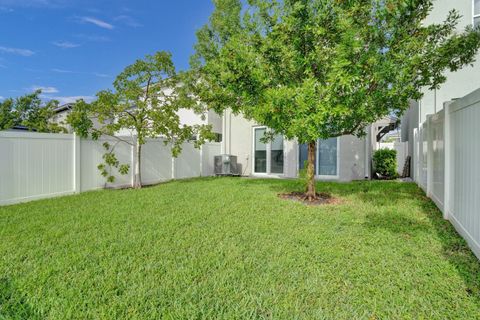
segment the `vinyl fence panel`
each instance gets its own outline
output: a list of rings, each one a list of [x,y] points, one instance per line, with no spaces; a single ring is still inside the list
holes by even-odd
[[[475,254],[480,258],[480,125],[480,89],[463,98],[445,105],[445,109],[434,115],[428,116],[426,120],[414,134],[414,173],[415,180],[427,193],[444,213],[444,217],[450,220],[457,230],[467,241]]]
[[[6,205],[43,198],[70,194],[109,187],[123,187],[132,185],[134,166],[136,159],[136,150],[133,137],[121,137],[125,142],[120,142],[115,138],[102,139],[95,141],[88,139],[80,139],[74,135],[62,134],[46,134],[22,132],[0,132],[0,205]],[[220,143],[208,143],[200,149],[194,148],[193,143],[184,143],[182,152],[176,160],[172,158],[170,147],[164,144],[164,139],[149,139],[142,149],[142,161],[141,168],[143,185],[154,184],[169,180],[213,175],[213,156],[220,154]],[[115,183],[106,183],[105,178],[100,175],[98,165],[104,162],[103,157],[106,151],[103,145],[104,141],[115,147],[114,152],[120,164],[130,164],[130,172],[126,175],[121,175],[112,167]]]
[[[114,153],[121,164],[128,164],[132,165],[132,146],[125,142],[121,142],[113,138],[108,139],[100,139],[97,141],[86,139],[81,139],[80,162],[81,167],[80,171],[81,177],[80,176],[81,192],[103,188],[107,185],[104,177],[101,176],[97,166],[104,162],[103,157],[106,151],[103,145],[107,141],[114,149]],[[127,175],[121,175],[112,168],[112,173],[115,177],[115,182],[112,184],[108,184],[109,187],[118,187],[131,185],[131,174]],[[130,143],[132,143],[131,138],[121,138],[126,140]]]
[[[142,176],[142,182],[147,185],[150,184],[154,184],[172,179],[174,178],[172,170],[172,163],[171,146],[165,144],[163,139],[157,139],[155,140],[150,140],[142,147],[142,164],[141,168]]]
[[[195,148],[192,143],[184,143],[182,146],[182,152],[174,161],[175,179],[181,179],[197,177],[201,176],[201,155],[199,150]]]
[[[444,204],[444,196],[445,190],[444,186],[445,164],[444,141],[444,112],[442,111],[437,114],[429,118],[429,134],[431,137],[430,142],[429,140],[432,159],[432,178],[431,176],[432,185],[431,192],[432,198],[441,209]]]
[[[0,132],[0,205],[10,204],[54,196],[74,193],[74,159],[73,154],[74,144],[73,135],[32,133],[26,132]]]
[[[458,231],[464,236],[478,257],[480,257],[480,162],[480,89],[464,98],[456,101],[449,107],[451,126],[451,142],[452,146],[450,156],[452,172],[452,178],[449,182],[452,187],[449,189],[451,201],[447,209],[449,218],[455,226]]]
[[[220,155],[221,153],[221,144],[219,143],[208,143],[203,146],[202,153],[202,176],[213,176],[214,174],[214,156]]]

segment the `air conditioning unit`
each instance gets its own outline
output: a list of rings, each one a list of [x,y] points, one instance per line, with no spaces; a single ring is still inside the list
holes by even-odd
[[[228,155],[224,154],[224,155],[215,156],[214,159],[214,171],[215,175],[220,176],[238,176],[242,173],[239,172],[239,168],[237,164],[237,157],[232,155]]]

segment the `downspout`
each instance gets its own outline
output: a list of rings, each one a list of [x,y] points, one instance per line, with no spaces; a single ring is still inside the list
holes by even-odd
[[[229,154],[232,154],[231,148],[232,144],[231,142],[232,130],[232,124],[231,126],[232,120],[232,114],[230,111],[229,118]]]
[[[221,154],[226,154],[226,116],[227,110],[224,110],[222,117],[222,137],[221,150]]]

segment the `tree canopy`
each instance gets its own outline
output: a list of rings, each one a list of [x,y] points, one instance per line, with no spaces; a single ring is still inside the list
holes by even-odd
[[[0,103],[0,131],[3,130],[10,129],[16,126],[22,126],[32,131],[36,131],[42,133],[57,133],[66,132],[66,129],[60,124],[54,121],[55,109],[59,106],[59,102],[55,100],[44,102],[40,99],[41,92],[39,89],[38,91],[14,99],[12,98],[7,99]]]
[[[480,33],[471,27],[459,33],[455,31],[461,15],[453,9],[443,23],[426,25],[425,20],[433,8],[433,0],[294,0],[215,0],[215,10],[207,24],[197,32],[196,52],[192,59],[193,77],[202,81],[193,82],[192,88],[203,101],[219,112],[226,108],[230,108],[286,137],[313,147],[316,140],[346,135],[363,136],[368,125],[388,115],[400,115],[409,107],[409,99],[421,99],[424,88],[436,89],[446,81],[445,71],[455,71],[473,62],[480,43]],[[313,159],[309,158],[310,180],[313,185]]]
[[[137,149],[137,158],[135,170],[135,187],[141,187],[141,149],[148,138],[155,138],[162,136],[165,140],[165,144],[170,146],[172,154],[176,156],[181,152],[183,143],[196,136],[195,144],[197,148],[212,136],[210,126],[201,124],[189,125],[182,124],[178,111],[182,109],[191,109],[202,115],[206,110],[193,96],[184,90],[181,81],[181,75],[177,74],[170,53],[161,51],[153,55],[147,55],[144,59],[138,60],[117,76],[113,84],[114,90],[104,90],[97,93],[97,100],[90,104],[79,100],[68,117],[68,122],[80,136],[85,137],[90,136],[95,139],[105,136],[110,136],[119,141],[132,144],[131,139],[119,136],[120,130],[129,130],[134,138],[134,143]],[[110,158],[114,155],[110,150],[107,154]],[[115,159],[111,159],[110,163],[116,163]]]

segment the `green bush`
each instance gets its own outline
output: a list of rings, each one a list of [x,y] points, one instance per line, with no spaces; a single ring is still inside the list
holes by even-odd
[[[396,150],[380,149],[375,152],[373,156],[373,163],[375,172],[382,178],[390,179],[394,179],[398,177],[397,170],[397,162],[396,158],[397,154]]]

